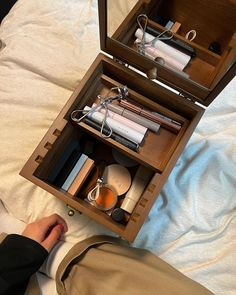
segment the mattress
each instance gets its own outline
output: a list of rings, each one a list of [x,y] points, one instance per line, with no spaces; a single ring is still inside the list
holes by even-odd
[[[113,234],[84,215],[75,214],[72,218],[67,215],[68,210],[64,203],[20,176],[19,172],[73,91],[100,50],[97,9],[97,0],[59,0],[55,1],[39,0],[19,0],[0,25],[0,38],[6,46],[0,52],[0,118],[1,122],[0,135],[0,198],[9,214],[18,220],[27,223],[46,215],[56,212],[66,219],[69,229],[64,242],[74,243],[94,234]],[[221,295],[236,295],[236,196],[236,79],[233,79],[208,108],[173,170],[133,245],[148,249],[168,262],[186,275],[199,282],[215,293]],[[127,7],[128,11],[133,5],[132,0]]]

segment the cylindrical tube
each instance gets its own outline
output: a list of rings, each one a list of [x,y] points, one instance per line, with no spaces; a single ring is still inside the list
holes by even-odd
[[[153,173],[151,170],[143,166],[140,166],[137,171],[135,175],[130,188],[126,195],[120,208],[129,213],[132,213],[144,190],[146,186],[150,180]]]
[[[121,107],[127,108],[128,109],[146,118],[158,123],[165,128],[172,131],[176,133],[178,133],[181,128],[181,124],[180,123],[173,120],[156,112],[153,112],[138,106],[126,100],[121,100],[120,103]]]
[[[151,46],[146,46],[145,49],[145,53],[146,53],[150,56],[152,56],[154,60],[158,57],[160,57],[164,59],[166,67],[167,66],[172,67],[180,71],[184,70],[185,64],[180,63],[177,59],[173,58],[167,54],[156,48]]]
[[[133,129],[134,129],[144,135],[146,134],[147,130],[147,128],[133,121],[129,120],[129,119],[122,116],[110,110],[109,109],[108,114],[109,118],[111,118],[122,123],[123,124]],[[104,114],[106,113],[106,109],[105,109],[102,107],[101,107],[96,110]],[[92,106],[93,107],[97,106],[98,105],[94,103]]]
[[[160,125],[150,120],[138,115],[137,114],[125,109],[124,108],[114,104],[108,104],[108,109],[109,109],[118,114],[135,122],[146,127],[154,132],[158,132]]]
[[[162,66],[163,66],[175,73],[176,73],[187,79],[191,76],[182,70],[180,70],[176,68],[172,65],[166,63],[163,57],[164,63]],[[152,60],[159,62],[155,59],[161,57],[159,56],[157,57],[152,55],[147,52],[146,47],[145,50],[145,56]]]
[[[156,39],[153,43],[152,45],[166,56],[168,56],[173,59],[177,61],[178,63],[182,64],[182,69],[184,69],[186,65],[187,65],[191,58],[190,56],[170,46],[166,44],[160,40]],[[151,43],[154,39],[155,37],[148,33],[145,33],[145,43]],[[140,40],[142,40],[143,34],[142,30],[140,28],[135,32],[135,36]]]
[[[134,142],[139,144],[143,141],[144,135],[129,127],[128,127],[121,123],[115,120],[108,117],[106,119],[107,124],[109,124],[109,125],[113,131],[122,136]],[[97,111],[93,111],[95,112],[88,113],[87,116],[89,118],[100,124],[102,123],[105,117],[105,115]],[[83,109],[86,111],[90,111],[92,109],[91,108],[87,106]]]

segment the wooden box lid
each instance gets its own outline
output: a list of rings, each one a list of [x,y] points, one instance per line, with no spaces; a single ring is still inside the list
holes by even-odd
[[[101,49],[121,61],[145,73],[151,70],[156,71],[157,75],[156,79],[176,90],[185,97],[198,102],[207,107],[232,79],[235,75],[236,71],[236,1],[232,0],[197,0],[193,1],[183,0],[139,0],[135,1],[117,0],[98,0]],[[148,26],[162,33],[165,29],[156,19],[160,17],[181,23],[181,26],[178,32],[174,34],[173,38],[191,46],[194,50],[197,56],[191,58],[189,63],[184,70],[184,75],[180,72],[172,70],[140,53],[133,46],[135,39],[134,34],[138,27],[137,18],[140,14],[144,14],[148,16]],[[125,19],[120,21],[117,16],[117,12],[121,15],[121,8],[127,6],[127,2],[134,2],[134,6],[130,8]],[[185,38],[187,32],[192,29],[196,30],[197,37],[191,42]],[[208,49],[212,42],[217,42],[220,46],[220,53],[215,53]],[[110,26],[119,21],[114,32],[110,32]]]

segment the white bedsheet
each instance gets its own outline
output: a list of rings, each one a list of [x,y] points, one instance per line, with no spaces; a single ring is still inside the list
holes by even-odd
[[[1,122],[0,135],[0,196],[10,214],[22,221],[29,222],[36,218],[50,214],[56,211],[64,217],[69,225],[69,230],[65,241],[74,242],[96,233],[108,233],[110,232],[84,216],[76,215],[70,219],[67,215],[67,209],[64,204],[49,194],[18,175],[21,169],[81,79],[99,51],[99,42],[97,12],[97,4],[95,0],[59,0],[55,1],[41,0],[18,0],[17,4],[5,19],[0,28],[0,38],[6,43],[6,47],[0,52],[0,118]],[[134,244],[151,250],[190,277],[201,283],[217,294],[222,295],[234,295],[236,291],[236,272],[235,268],[236,254],[236,194],[236,80],[233,80],[229,85],[208,108],[151,211]]]

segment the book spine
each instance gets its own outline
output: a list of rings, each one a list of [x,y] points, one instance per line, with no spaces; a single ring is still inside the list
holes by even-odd
[[[74,180],[70,186],[68,190],[68,194],[69,193],[74,196],[75,195],[77,194],[79,190],[82,186],[86,179],[89,174],[94,166],[94,162],[92,159],[88,158],[85,162],[81,169],[76,176]]]
[[[55,164],[47,179],[47,181],[53,183],[64,166],[70,157],[70,156],[74,150],[75,150],[78,145],[78,142],[74,139],[71,140],[71,141],[67,143],[65,148],[60,156],[60,157]]]
[[[87,155],[83,154],[82,154],[74,167],[67,178],[62,187],[65,191],[67,191],[74,180],[76,176],[84,164],[88,157]]]

